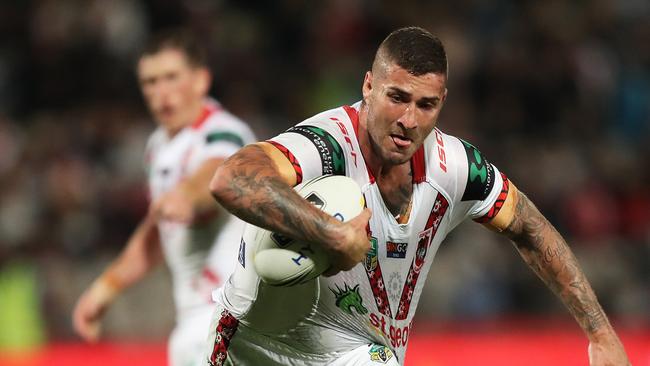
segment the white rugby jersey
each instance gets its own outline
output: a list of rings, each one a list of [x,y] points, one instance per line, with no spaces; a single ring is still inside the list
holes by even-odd
[[[369,225],[372,247],[365,261],[350,270],[331,277],[321,277],[307,284],[290,287],[271,287],[260,281],[251,262],[254,243],[245,234],[240,245],[239,264],[229,282],[215,294],[216,299],[244,325],[302,352],[335,355],[367,343],[376,342],[390,347],[399,361],[403,363],[412,320],[430,267],[439,245],[450,231],[468,217],[484,222],[495,216],[507,196],[508,180],[470,144],[435,129],[411,159],[413,185],[412,208],[408,222],[400,225],[386,207],[372,173],[367,169],[357,139],[359,102],[351,107],[347,106],[326,111],[306,120],[269,141],[284,153],[293,164],[300,181],[327,174],[348,175],[359,184],[372,213]]]
[[[177,314],[181,315],[192,307],[211,303],[210,293],[215,288],[221,285],[232,272],[236,263],[237,246],[243,227],[243,222],[224,211],[211,217],[198,218],[196,223],[189,225],[168,221],[158,221],[158,227],[164,256],[172,274],[174,298]],[[170,139],[163,127],[157,128],[149,138],[146,151],[146,160],[149,188],[152,201],[160,197],[198,169],[205,160],[212,158],[225,158],[233,154],[244,145],[255,141],[254,135],[246,124],[225,110],[215,100],[206,100],[200,117],[191,125],[184,128]]]

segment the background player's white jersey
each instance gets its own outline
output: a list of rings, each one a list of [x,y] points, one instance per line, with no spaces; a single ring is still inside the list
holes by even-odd
[[[223,210],[217,215],[198,218],[196,223],[189,225],[168,221],[160,221],[158,225],[164,256],[172,274],[174,299],[178,316],[181,317],[197,305],[205,305],[211,303],[210,292],[225,281],[232,271],[236,262],[237,246],[243,226],[242,221]],[[186,177],[196,171],[204,161],[213,158],[226,158],[234,153],[244,145],[255,141],[255,137],[247,125],[225,110],[216,101],[210,100],[205,102],[201,116],[191,125],[184,128],[170,139],[165,130],[160,126],[149,138],[146,155],[151,199],[154,200],[175,186]]]
[[[393,351],[384,357],[396,357],[403,363],[412,320],[430,267],[438,247],[447,234],[466,218],[484,220],[494,216],[505,200],[508,180],[470,144],[436,129],[431,133],[411,160],[413,186],[412,207],[407,224],[399,224],[386,206],[374,178],[367,168],[357,140],[358,105],[330,110],[306,120],[269,141],[284,153],[294,165],[299,181],[326,174],[348,175],[359,184],[372,214],[369,225],[372,247],[365,261],[350,270],[331,277],[320,277],[311,283],[292,287],[273,287],[262,284],[251,263],[252,243],[242,239],[240,247],[239,264],[229,282],[215,294],[216,300],[235,317],[247,332],[254,330],[267,338],[267,349],[282,353],[282,344],[288,344],[293,350],[306,355],[317,353],[334,356],[369,343],[383,344]]]

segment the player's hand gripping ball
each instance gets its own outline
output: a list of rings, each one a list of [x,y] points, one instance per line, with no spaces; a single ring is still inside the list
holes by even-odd
[[[253,240],[254,244],[253,260],[256,271],[263,281],[273,286],[290,286],[307,282],[317,277],[330,267],[328,256],[324,249],[319,245],[292,239],[248,224],[244,234],[244,241]],[[296,191],[304,198],[323,211],[341,221],[348,221],[361,213],[364,207],[364,199],[359,186],[354,180],[346,176],[327,175],[312,179],[295,187]]]

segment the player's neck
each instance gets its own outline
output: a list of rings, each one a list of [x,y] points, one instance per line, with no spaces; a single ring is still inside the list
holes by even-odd
[[[167,134],[170,139],[174,137],[181,131],[185,128],[194,124],[198,119],[202,117],[203,113],[203,109],[204,105],[202,101],[199,102],[194,104],[193,103],[192,107],[188,108],[184,116],[182,116],[181,122],[173,125],[164,126]]]

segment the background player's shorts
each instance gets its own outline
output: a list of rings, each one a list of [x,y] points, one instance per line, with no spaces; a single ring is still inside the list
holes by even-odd
[[[168,358],[170,366],[194,366],[205,365],[204,351],[206,346],[208,331],[207,327],[211,319],[212,313],[214,310],[214,304],[194,309],[189,312],[179,315],[177,324],[170,336],[168,344]]]
[[[372,344],[364,344],[347,352],[325,353],[306,353],[295,349],[284,343],[261,334],[242,324],[229,312],[217,306],[210,327],[208,341],[208,351],[204,355],[204,366],[223,366],[228,365],[247,366],[251,365],[282,366],[296,365],[305,366],[379,366],[383,365],[398,366],[399,362],[389,348],[382,345]]]

